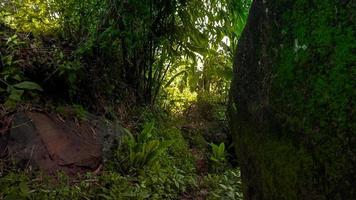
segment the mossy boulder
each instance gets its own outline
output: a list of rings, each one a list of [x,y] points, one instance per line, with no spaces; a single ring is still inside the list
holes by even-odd
[[[356,147],[354,107],[355,96],[356,58],[355,11],[356,5],[355,1],[339,0],[255,0],[252,4],[247,24],[240,38],[234,64],[234,76],[230,93],[229,118],[237,154],[241,167],[245,199],[356,199],[356,189],[354,184],[356,179]]]

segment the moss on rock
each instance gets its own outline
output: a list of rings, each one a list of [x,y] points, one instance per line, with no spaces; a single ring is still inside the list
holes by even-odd
[[[246,199],[354,199],[356,195],[352,182],[356,179],[356,170],[355,133],[354,104],[355,94],[354,90],[356,73],[355,66],[356,61],[355,52],[355,3],[351,1],[317,0],[312,1],[304,0],[281,0],[275,1],[255,0],[252,5],[248,22],[240,39],[234,65],[234,77],[231,90],[229,115],[234,136],[236,150],[240,161]]]

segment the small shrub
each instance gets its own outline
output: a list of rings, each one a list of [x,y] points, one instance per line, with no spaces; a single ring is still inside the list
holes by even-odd
[[[209,192],[208,199],[215,200],[221,199],[228,200],[234,200],[243,199],[242,196],[242,189],[240,171],[239,169],[229,169],[231,170],[226,170],[224,173],[216,175],[217,174],[209,174],[204,178],[202,187],[206,187],[207,188]]]
[[[115,153],[116,162],[120,172],[125,173],[136,174],[138,170],[145,168],[157,167],[159,156],[166,151],[168,147],[172,142],[170,141],[161,141],[157,139],[152,139],[152,132],[154,127],[154,123],[146,123],[143,129],[140,134],[136,137],[129,132],[122,138],[122,142]]]
[[[212,150],[212,156],[211,154],[210,159],[212,166],[213,170],[217,172],[224,170],[224,167],[225,169],[227,162],[226,157],[225,144],[221,142],[219,146],[215,144],[211,143],[210,145]]]
[[[141,184],[146,186],[150,191],[150,199],[178,199],[179,195],[187,191],[197,187],[197,177],[193,174],[189,174],[178,168],[174,166],[170,166],[165,168],[161,168],[158,170],[148,170],[141,176],[139,178]]]
[[[36,91],[42,91],[42,88],[37,84],[33,82],[29,81],[25,81],[25,78],[22,73],[20,69],[20,61],[16,58],[15,54],[18,48],[24,43],[18,38],[16,34],[10,37],[9,37],[6,43],[6,49],[9,53],[4,56],[0,56],[0,64],[4,63],[4,67],[0,74],[0,94],[4,93],[7,97],[5,98],[5,102],[4,104],[6,108],[11,109],[15,108],[18,103],[22,101],[25,94],[32,94],[32,95],[36,94]]]
[[[67,58],[65,58],[63,52],[59,51],[61,52],[56,51],[55,53],[58,67],[58,76],[63,77],[68,85],[69,90],[68,93],[71,98],[75,96],[78,90],[79,75],[82,73],[82,63],[77,59],[73,59],[75,60],[71,61]]]
[[[163,129],[160,133],[164,139],[172,141],[172,144],[169,146],[166,157],[162,157],[162,163],[166,165],[167,166],[175,166],[179,169],[183,170],[185,173],[189,173],[192,174],[196,172],[195,159],[190,150],[187,142],[183,137],[179,129],[174,127],[168,127]]]
[[[100,178],[100,186],[96,192],[96,199],[119,200],[139,200],[146,199],[150,196],[149,190],[144,184],[140,184],[135,178],[127,176],[122,176],[114,172],[105,172]]]

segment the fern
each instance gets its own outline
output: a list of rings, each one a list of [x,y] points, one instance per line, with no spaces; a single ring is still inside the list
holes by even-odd
[[[124,173],[129,173],[136,174],[140,169],[154,167],[158,164],[158,160],[160,157],[167,149],[172,143],[172,141],[161,141],[157,139],[152,139],[152,133],[154,129],[154,124],[150,122],[145,124],[143,129],[140,134],[136,137],[131,133],[127,131],[127,135],[123,137],[122,144],[118,148],[116,152],[116,158],[120,171]]]

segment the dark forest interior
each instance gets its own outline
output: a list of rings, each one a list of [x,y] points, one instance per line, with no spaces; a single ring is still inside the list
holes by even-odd
[[[183,200],[216,199],[276,200],[280,199],[327,200],[332,199],[349,200],[356,199],[355,183],[356,179],[355,96],[356,30],[356,2],[351,0],[1,0],[0,5],[0,199],[179,199]]]

